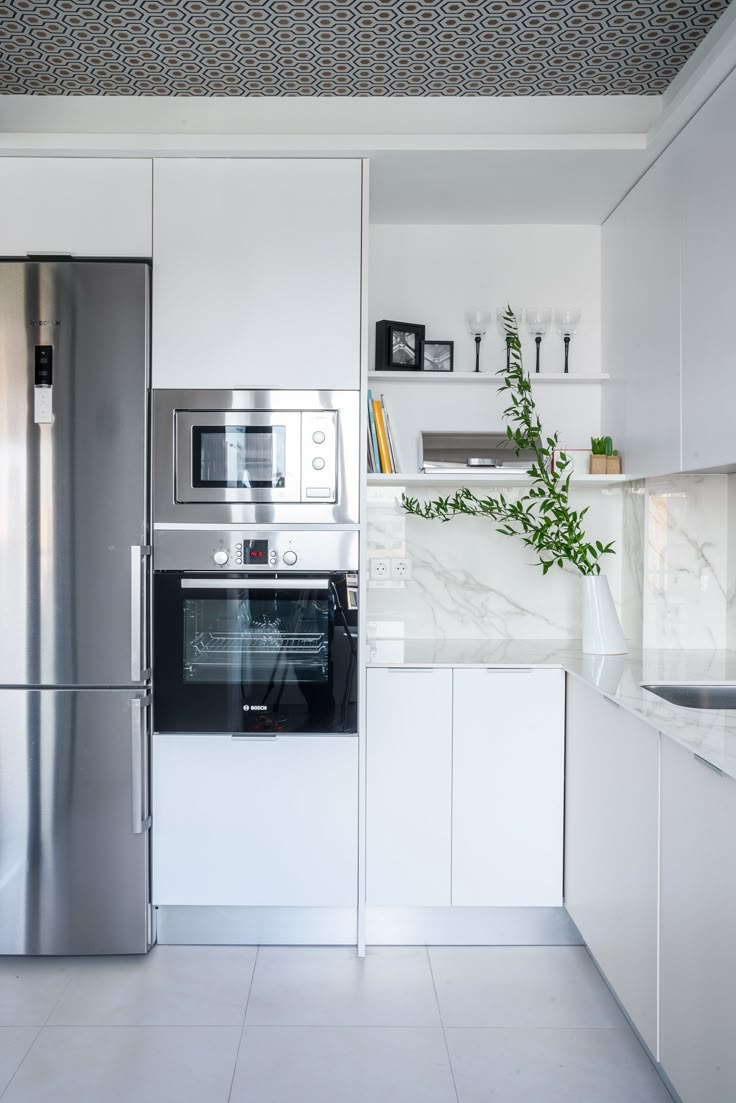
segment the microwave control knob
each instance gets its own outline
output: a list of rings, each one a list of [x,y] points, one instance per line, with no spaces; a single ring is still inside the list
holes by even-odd
[[[229,557],[228,552],[223,549],[220,549],[214,553],[214,562],[219,566],[223,566],[228,563]]]
[[[292,566],[296,564],[297,560],[297,555],[294,551],[288,550],[284,552],[282,559],[284,564],[288,566]]]
[[[312,465],[315,470],[322,470],[325,466],[325,459],[321,457],[317,457],[312,460]]]
[[[316,430],[312,435],[312,439],[314,443],[319,444],[324,443],[325,439],[325,433],[320,430]]]

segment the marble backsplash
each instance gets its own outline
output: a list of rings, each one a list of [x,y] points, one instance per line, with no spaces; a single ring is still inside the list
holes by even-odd
[[[446,523],[422,520],[405,514],[400,505],[401,487],[369,487],[368,510],[368,556],[410,558],[413,576],[408,582],[368,581],[368,632],[373,637],[497,639],[577,639],[580,634],[580,586],[576,573],[555,568],[544,578],[531,553],[520,541],[499,535],[489,520],[461,517]],[[580,490],[575,491],[575,507],[589,506],[589,532],[604,542],[621,539],[622,489]],[[621,607],[621,559],[612,555],[606,566],[614,598]],[[448,493],[448,488],[428,485],[422,492],[422,498]],[[508,498],[518,492],[507,490]]]
[[[580,486],[572,490],[575,508],[588,507],[587,530],[591,538],[616,542],[617,554],[605,560],[605,569],[626,635],[633,646],[649,648],[723,648],[736,646],[736,478],[726,475],[679,475],[596,489]],[[409,581],[368,581],[368,635],[417,639],[577,639],[580,634],[580,589],[576,573],[555,568],[545,577],[527,549],[517,540],[499,535],[489,521],[462,517],[445,524],[407,516],[400,507],[401,487],[370,487],[368,501],[368,555],[411,559],[413,574]],[[422,496],[447,495],[447,488],[427,486]]]

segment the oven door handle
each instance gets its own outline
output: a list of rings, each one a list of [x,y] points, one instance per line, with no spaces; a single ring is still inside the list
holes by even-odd
[[[325,577],[296,578],[290,577],[279,579],[253,578],[244,579],[224,578],[188,578],[181,578],[181,589],[188,589],[284,590],[322,589],[327,590],[330,584],[329,579]]]

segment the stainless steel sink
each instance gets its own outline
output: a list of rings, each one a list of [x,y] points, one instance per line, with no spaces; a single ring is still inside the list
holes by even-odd
[[[709,684],[697,685],[669,684],[646,684],[642,687],[670,703],[688,708],[705,709],[736,709],[736,684],[722,685]]]

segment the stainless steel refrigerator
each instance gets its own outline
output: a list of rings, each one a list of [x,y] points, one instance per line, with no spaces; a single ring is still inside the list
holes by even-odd
[[[151,942],[149,895],[149,829],[148,508],[149,266],[141,262],[0,260],[0,954],[94,954],[147,952]]]

